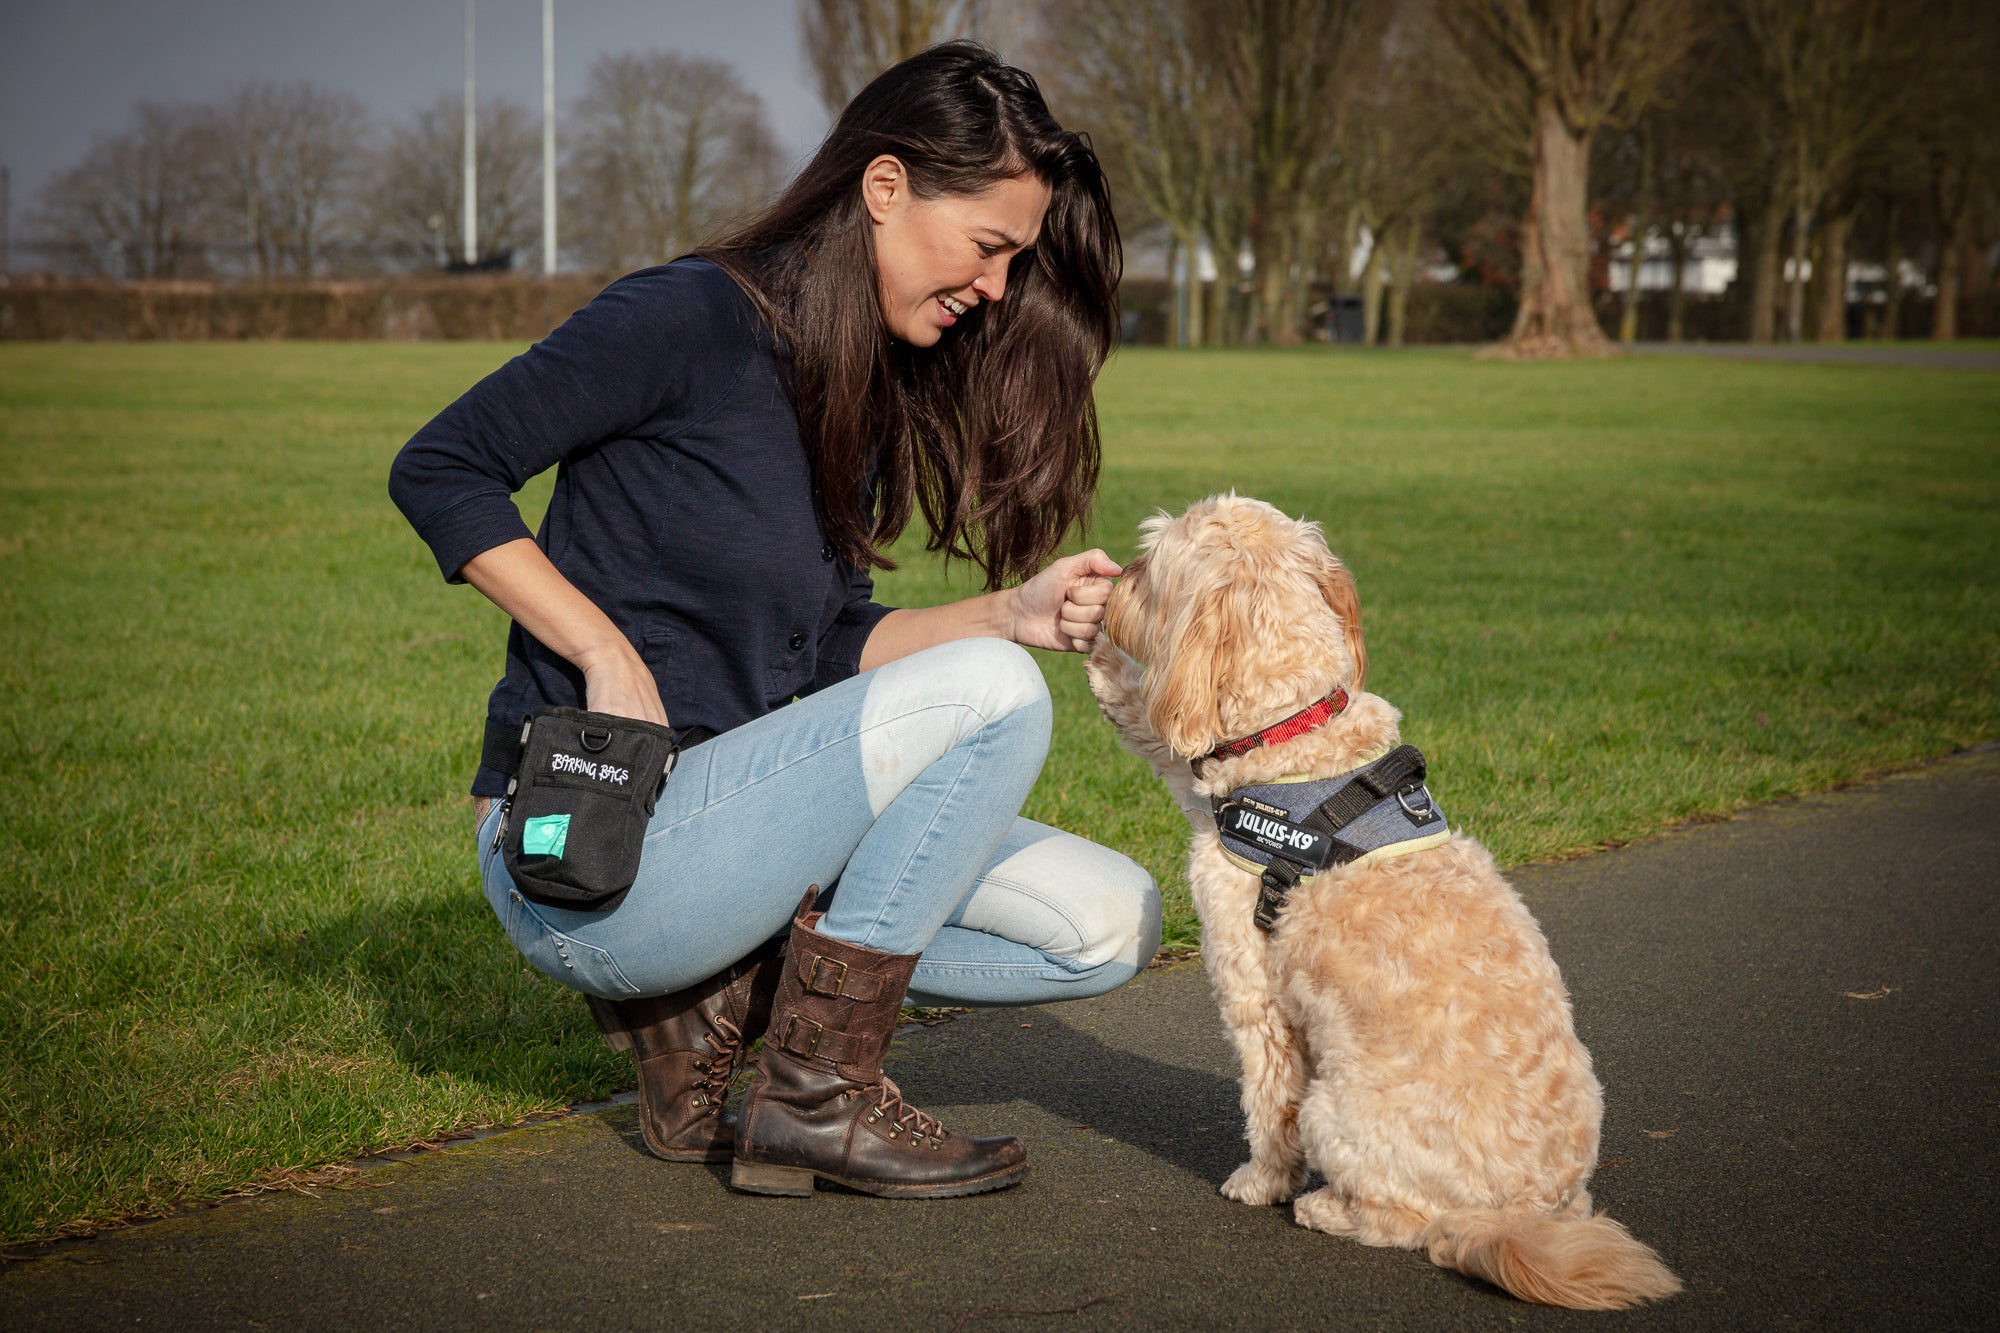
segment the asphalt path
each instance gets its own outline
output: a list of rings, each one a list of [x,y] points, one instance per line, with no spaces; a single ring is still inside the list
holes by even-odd
[[[1666,343],[1637,343],[1637,350],[1644,354],[1705,357],[1743,360],[1882,365],[1937,369],[2000,371],[2000,348],[1938,345],[1915,342],[1858,341],[1835,344]]]
[[[1595,1199],[1668,1257],[1688,1291],[1642,1311],[1598,1316],[1529,1306],[1400,1251],[1376,1250],[1294,1227],[1287,1208],[1243,1208],[1215,1193],[1242,1153],[1231,1057],[1196,963],[1151,970],[1114,995],[1068,1006],[982,1013],[899,1035],[890,1068],[916,1100],[965,1132],[1015,1131],[1029,1140],[1032,1172],[1019,1188],[966,1200],[897,1203],[827,1190],[808,1200],[736,1196],[720,1168],[664,1164],[642,1154],[630,1105],[573,1117],[363,1172],[361,1186],[309,1196],[266,1196],[35,1252],[0,1271],[0,1328],[605,1328],[867,1327],[874,1329],[1318,1328],[1923,1329],[1994,1327],[2000,1316],[1995,988],[2000,854],[2000,754],[1988,750],[1850,791],[1789,802],[1567,864],[1524,868],[1512,876],[1548,933],[1608,1097]]]

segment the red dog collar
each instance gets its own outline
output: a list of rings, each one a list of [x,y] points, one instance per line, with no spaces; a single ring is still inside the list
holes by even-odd
[[[1235,758],[1262,747],[1289,741],[1322,725],[1343,711],[1351,701],[1345,690],[1337,688],[1332,693],[1304,709],[1253,735],[1226,742],[1193,761],[1198,773],[1200,764],[1206,761]]]

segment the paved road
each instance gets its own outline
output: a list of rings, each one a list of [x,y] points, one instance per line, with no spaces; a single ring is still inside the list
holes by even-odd
[[[826,1191],[807,1201],[731,1195],[719,1169],[667,1165],[641,1155],[631,1107],[572,1118],[367,1172],[367,1188],[255,1200],[55,1248],[0,1273],[0,1325],[10,1329],[141,1327],[735,1328],[863,1326],[880,1329],[1329,1328],[1852,1329],[1994,1327],[2000,1302],[1994,981],[2000,932],[2000,754],[1987,751],[1862,789],[1784,804],[1585,860],[1516,874],[1565,970],[1610,1103],[1595,1197],[1668,1257],[1690,1289],[1666,1304],[1623,1316],[1585,1315],[1526,1306],[1402,1252],[1373,1250],[1293,1227],[1286,1209],[1234,1206],[1214,1191],[1240,1154],[1231,1061],[1196,964],[1151,971],[1114,996],[1066,1007],[985,1013],[899,1037],[892,1072],[955,1127],[1026,1135],[1035,1169],[1021,1188],[960,1202],[888,1202]]]
[[[2000,349],[1929,345],[1909,342],[1886,343],[1869,341],[1835,344],[1661,343],[1637,343],[1637,350],[1643,354],[1714,357],[1748,360],[1810,362],[1828,364],[1871,364],[1940,369],[2000,371]]]

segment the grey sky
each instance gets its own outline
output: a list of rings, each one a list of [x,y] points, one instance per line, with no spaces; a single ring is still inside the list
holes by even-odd
[[[352,91],[382,120],[462,85],[463,0],[0,0],[0,161],[11,168],[17,228],[51,174],[80,158],[96,135],[120,129],[135,99],[204,100],[251,78],[306,78]],[[608,51],[667,48],[726,60],[763,99],[781,144],[796,157],[808,153],[828,127],[799,51],[795,0],[556,0],[557,94],[564,101],[579,91],[591,60]],[[541,0],[478,0],[478,77],[481,97],[502,92],[539,108]]]

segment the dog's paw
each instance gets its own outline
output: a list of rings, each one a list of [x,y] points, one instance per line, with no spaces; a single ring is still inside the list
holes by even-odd
[[[1354,1236],[1357,1229],[1347,1206],[1331,1187],[1322,1187],[1298,1198],[1294,1204],[1294,1220],[1299,1226],[1341,1236]]]
[[[1291,1200],[1305,1182],[1306,1173],[1303,1166],[1291,1172],[1284,1172],[1253,1161],[1239,1166],[1222,1184],[1220,1191],[1224,1197],[1251,1206],[1267,1206]]]

